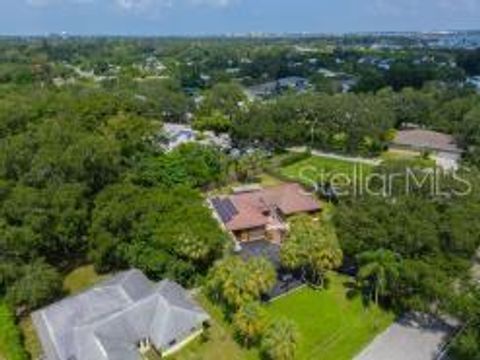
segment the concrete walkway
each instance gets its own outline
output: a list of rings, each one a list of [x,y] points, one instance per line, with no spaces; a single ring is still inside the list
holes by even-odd
[[[353,157],[341,155],[333,153],[324,152],[319,150],[311,150],[311,154],[314,156],[345,161],[348,162],[356,163],[374,166],[377,166],[381,164],[383,160],[381,159],[372,159],[360,157]],[[288,151],[299,153],[303,153],[307,151],[307,147],[293,147],[288,149]]]

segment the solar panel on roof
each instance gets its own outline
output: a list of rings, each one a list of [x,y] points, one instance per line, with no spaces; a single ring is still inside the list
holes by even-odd
[[[230,221],[234,216],[238,214],[238,211],[233,204],[230,199],[224,199],[214,198],[211,202],[223,222],[226,223]]]

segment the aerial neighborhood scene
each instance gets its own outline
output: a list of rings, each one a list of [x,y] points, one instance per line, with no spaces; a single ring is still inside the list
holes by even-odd
[[[0,360],[480,360],[480,0],[337,0],[2,0],[0,7]]]

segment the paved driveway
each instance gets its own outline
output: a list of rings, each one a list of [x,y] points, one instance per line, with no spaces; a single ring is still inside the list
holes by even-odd
[[[375,338],[373,342],[358,355],[354,360],[439,360],[442,348],[447,340],[454,330],[454,327],[449,325],[442,321],[427,315],[412,314],[406,316],[389,327],[386,331]]]

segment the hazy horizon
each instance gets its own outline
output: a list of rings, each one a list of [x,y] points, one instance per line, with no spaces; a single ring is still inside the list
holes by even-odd
[[[479,28],[478,20],[480,16],[480,0],[366,0],[362,2],[355,0],[340,0],[333,4],[327,1],[299,0],[295,2],[288,0],[111,0],[2,0],[2,9],[0,16],[0,35],[43,35],[66,32],[75,35],[166,36],[198,36],[257,33],[288,34],[296,34],[305,33],[338,35],[361,32],[427,32],[447,30],[474,30]]]

